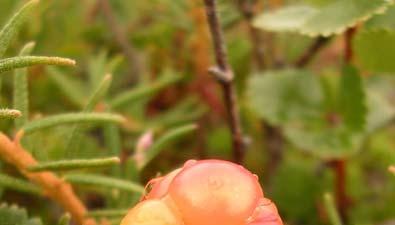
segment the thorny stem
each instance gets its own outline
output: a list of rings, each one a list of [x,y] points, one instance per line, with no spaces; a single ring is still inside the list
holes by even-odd
[[[37,162],[30,153],[27,152],[20,144],[20,139],[23,133],[18,133],[14,141],[12,141],[4,134],[0,133],[0,158],[16,167],[23,175],[42,188],[45,194],[56,202],[63,206],[64,209],[69,212],[78,224],[83,225],[95,225],[96,223],[93,219],[85,217],[87,210],[83,203],[76,195],[73,190],[71,185],[58,177],[53,172],[36,172],[38,173],[29,172],[27,168],[31,166],[37,165]]]
[[[240,118],[237,104],[237,100],[235,88],[233,82],[233,72],[231,67],[228,62],[227,57],[226,49],[222,31],[216,9],[216,0],[204,0],[206,7],[206,12],[214,47],[217,65],[218,66],[210,70],[217,78],[223,89],[223,92],[225,104],[228,114],[228,121],[231,131],[232,135],[232,139],[234,159],[236,163],[242,163],[244,158],[245,152],[245,148],[241,129]]]
[[[302,68],[309,64],[311,61],[324,46],[329,42],[330,38],[326,37],[318,37],[304,53],[295,61],[294,66],[297,68]]]
[[[117,43],[123,52],[128,61],[128,65],[130,66],[130,72],[132,76],[132,80],[133,82],[137,81],[139,76],[141,72],[140,60],[135,49],[130,45],[126,37],[124,30],[120,27],[115,18],[114,13],[109,0],[99,0],[99,5],[107,23],[109,28],[115,39]]]

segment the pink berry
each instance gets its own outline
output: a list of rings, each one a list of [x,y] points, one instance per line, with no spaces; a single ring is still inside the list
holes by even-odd
[[[184,169],[178,174],[174,178],[170,186],[169,194],[179,209],[186,225],[216,225],[220,224],[235,225],[242,225],[246,220],[254,211],[260,200],[263,196],[262,190],[255,176],[244,168],[233,163],[219,160],[202,160]]]
[[[154,179],[148,183],[152,188],[150,192],[146,194],[141,202],[129,212],[120,225],[237,225],[283,225],[281,219],[273,202],[268,199],[264,198],[263,193],[258,181],[258,177],[241,166],[230,162],[218,160],[204,160],[200,161],[190,160],[181,168],[176,170],[163,177]]]

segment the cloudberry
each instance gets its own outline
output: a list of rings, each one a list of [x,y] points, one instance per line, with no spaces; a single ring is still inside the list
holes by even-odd
[[[142,201],[129,212],[120,225],[283,225],[274,203],[264,197],[262,189],[259,184],[257,176],[253,174],[241,166],[230,162],[218,160],[203,160],[199,161],[191,160],[185,163],[183,167],[174,171],[163,177],[150,181],[151,191],[145,195]]]

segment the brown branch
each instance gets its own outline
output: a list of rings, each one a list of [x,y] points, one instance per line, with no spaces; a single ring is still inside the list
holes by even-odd
[[[116,20],[112,7],[108,0],[99,0],[100,7],[103,14],[108,25],[109,29],[114,36],[115,40],[123,52],[125,56],[128,61],[128,65],[130,66],[130,72],[132,76],[132,81],[134,82],[138,80],[138,77],[141,73],[141,61],[138,55],[136,50],[130,44],[123,29],[119,25]]]
[[[13,165],[25,176],[44,190],[44,194],[58,203],[67,211],[69,212],[77,223],[83,225],[96,225],[95,220],[85,217],[87,210],[79,198],[75,194],[70,184],[61,179],[51,172],[38,172],[36,173],[28,172],[27,167],[36,165],[37,162],[30,153],[29,153],[20,145],[19,141],[23,133],[18,133],[14,141],[12,141],[4,134],[0,133],[0,158]]]
[[[302,68],[308,65],[325,45],[329,42],[330,38],[326,37],[318,37],[309,47],[295,62],[294,65],[297,68]]]
[[[343,224],[347,224],[348,220],[348,209],[350,204],[350,200],[346,192],[346,168],[347,164],[345,160],[341,159],[337,160],[335,160],[331,162],[332,167],[335,175],[335,196],[337,208],[339,212],[341,220],[342,220]]]
[[[242,163],[245,155],[244,143],[242,134],[240,121],[239,110],[237,104],[237,100],[235,88],[233,82],[234,75],[231,67],[228,62],[226,49],[222,31],[216,9],[216,0],[204,0],[206,7],[206,12],[214,47],[217,65],[215,68],[210,69],[211,73],[216,76],[217,79],[222,86],[225,104],[228,114],[228,121],[231,131],[232,135],[232,139],[234,159],[237,163]]]

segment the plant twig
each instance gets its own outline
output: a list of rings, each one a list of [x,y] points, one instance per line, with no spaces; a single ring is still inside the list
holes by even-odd
[[[326,37],[318,37],[307,49],[294,63],[294,66],[297,68],[302,68],[309,64],[323,47],[329,42],[330,38]]]
[[[225,104],[228,114],[228,121],[231,131],[232,135],[232,139],[234,159],[237,163],[242,163],[245,153],[245,149],[242,133],[238,106],[235,88],[233,82],[234,75],[231,67],[228,62],[226,49],[222,31],[216,9],[216,0],[204,0],[206,7],[206,12],[214,47],[216,59],[217,66],[210,69],[211,73],[216,76],[217,79],[222,86]]]
[[[346,192],[346,166],[347,164],[345,160],[341,159],[337,160],[332,161],[333,168],[335,175],[335,194],[336,204],[339,211],[340,217],[343,224],[347,224],[348,219],[347,216],[349,203],[349,199]]]
[[[37,165],[37,162],[30,153],[21,146],[19,141],[22,136],[21,132],[16,135],[15,141],[11,141],[5,134],[0,133],[0,158],[16,167],[20,172],[34,183],[40,186],[48,197],[63,206],[64,209],[69,212],[78,224],[83,225],[94,225],[96,224],[94,220],[90,218],[85,218],[87,210],[83,203],[76,195],[73,190],[71,185],[58,177],[54,173],[48,172],[32,173],[28,171],[28,167]]]
[[[351,64],[353,59],[354,53],[352,47],[352,41],[355,34],[357,30],[357,28],[355,27],[348,29],[345,34],[345,48],[344,59],[347,64]]]
[[[109,0],[99,0],[99,4],[102,12],[108,25],[109,29],[114,36],[115,40],[123,52],[128,61],[128,65],[130,66],[130,72],[132,76],[132,80],[133,82],[137,81],[142,69],[140,64],[141,62],[140,58],[139,58],[136,50],[130,44],[123,29],[119,25],[116,20],[114,13]]]

